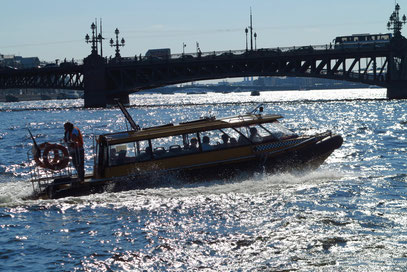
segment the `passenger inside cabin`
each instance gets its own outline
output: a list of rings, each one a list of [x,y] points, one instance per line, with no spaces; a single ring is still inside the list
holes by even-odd
[[[230,137],[226,134],[225,133],[221,136],[223,143],[222,142],[221,147],[226,147],[228,146],[228,142]]]
[[[210,144],[210,138],[208,136],[204,136],[202,140],[202,151],[207,151],[212,149],[212,146]]]
[[[193,137],[192,139],[191,137],[189,149],[192,150],[198,150],[198,141],[196,137]]]
[[[250,133],[249,140],[256,143],[258,142],[262,142],[263,139],[262,138],[258,133],[257,130],[257,128],[253,127],[250,128]]]
[[[237,141],[236,138],[232,137],[230,139],[230,145],[233,146],[237,145]]]
[[[250,142],[247,137],[242,134],[240,134],[240,135],[237,142],[239,145],[249,144]]]

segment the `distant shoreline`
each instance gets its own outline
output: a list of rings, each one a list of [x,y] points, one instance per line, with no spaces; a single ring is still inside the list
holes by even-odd
[[[215,92],[216,93],[248,92],[255,91],[265,92],[274,91],[298,91],[319,90],[344,89],[381,88],[379,87],[360,84],[351,85],[348,84],[344,85],[325,85],[304,87],[294,86],[249,86],[227,85],[200,85],[176,86],[163,87],[149,90],[138,91],[141,93],[154,93],[165,94],[194,92],[199,93]],[[51,100],[74,99],[81,99],[83,92],[79,91],[64,90],[30,89],[19,90],[21,89],[9,89],[9,90],[0,91],[0,102],[38,101]]]

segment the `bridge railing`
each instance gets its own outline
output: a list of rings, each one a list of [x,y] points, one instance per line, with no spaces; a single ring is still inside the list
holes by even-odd
[[[298,46],[284,47],[262,48],[251,50],[236,50],[214,51],[187,53],[180,53],[168,55],[167,57],[152,57],[137,55],[133,57],[123,57],[118,60],[114,58],[109,58],[105,57],[107,63],[126,63],[143,61],[166,60],[181,60],[216,57],[227,57],[245,55],[253,55],[276,53],[274,54],[284,53],[302,54],[308,52],[327,50],[346,50],[350,48],[339,48],[332,44],[324,44],[322,45],[312,45]],[[41,67],[55,67],[67,65],[83,65],[83,59],[79,59],[65,60],[67,59],[56,62],[41,62]],[[372,44],[371,47],[376,48],[376,45]],[[355,47],[351,49],[359,49]]]
[[[45,61],[41,61],[41,67],[55,67],[67,65],[82,65],[83,63],[83,59],[76,59],[68,60],[64,59],[66,60],[60,61],[59,60],[54,62]]]
[[[216,51],[199,52],[191,53],[182,53],[172,54],[165,57],[153,57],[143,56],[127,57],[123,57],[118,61],[121,63],[125,63],[138,61],[155,60],[163,60],[188,59],[201,58],[216,57],[220,57],[237,56],[247,54],[254,54],[271,52],[278,53],[282,53],[293,52],[302,53],[305,51],[324,50],[328,50],[333,49],[331,45],[326,44],[324,45],[314,45],[302,46],[284,47],[266,48],[262,48],[254,50],[238,50]],[[117,63],[117,59],[109,59],[107,63],[113,62]]]
[[[123,57],[118,60],[114,58],[109,58],[105,57],[107,63],[126,63],[142,61],[155,60],[174,60],[178,59],[182,60],[191,59],[205,58],[216,57],[226,57],[243,55],[258,54],[265,53],[263,54],[274,53],[286,53],[301,54],[306,52],[310,53],[314,51],[331,50],[345,50],[350,48],[335,47],[333,44],[324,44],[320,45],[312,45],[296,46],[284,47],[262,48],[257,49],[253,50],[236,50],[214,51],[201,52],[189,53],[182,53],[172,54],[165,57],[152,57],[137,55],[133,57]],[[84,60],[78,59],[66,60],[58,62],[58,64],[54,62],[41,62],[47,66],[60,66],[65,64],[69,64],[82,65]],[[360,49],[360,47],[355,47],[351,49]],[[374,49],[376,46],[375,44],[371,45]]]
[[[357,47],[348,48],[344,47],[337,47],[331,43],[330,44],[314,45],[292,46],[286,47],[261,48],[253,50],[235,50],[213,51],[202,52],[188,53],[182,53],[172,54],[165,57],[152,57],[137,55],[133,57],[123,57],[119,60],[105,57],[107,63],[125,63],[142,61],[155,60],[174,60],[178,59],[182,60],[191,59],[205,58],[216,57],[226,57],[243,55],[258,54],[265,53],[263,54],[274,53],[286,53],[301,54],[307,52],[320,51],[337,50],[335,51],[353,49],[353,50],[362,48],[366,49],[366,45],[361,44]],[[74,62],[77,65],[82,65],[84,60],[76,60],[68,61],[68,63]],[[375,48],[379,47],[381,48],[384,46],[381,44],[369,44],[370,47]],[[60,65],[67,62],[60,62],[59,65]]]
[[[286,53],[301,54],[306,52],[334,50],[339,51],[353,49],[353,50],[358,49],[365,48],[366,50],[366,45],[361,44],[359,47],[347,48],[341,47],[337,47],[331,43],[330,44],[312,45],[295,46],[285,47],[261,48],[253,50],[232,50],[216,51],[212,51],[189,53],[182,53],[172,54],[165,57],[153,57],[138,55],[140,56],[135,55],[134,57],[123,57],[118,60],[114,58],[109,58],[105,57],[107,63],[126,63],[142,61],[157,60],[175,60],[177,59],[182,60],[203,58],[218,57],[226,57],[243,55],[258,54],[265,53],[263,54],[272,53]],[[378,47],[382,48],[384,45],[374,44],[369,44],[370,47],[374,48]],[[79,65],[83,64],[83,60],[74,60],[75,64]],[[61,62],[60,65],[63,63],[65,62]]]

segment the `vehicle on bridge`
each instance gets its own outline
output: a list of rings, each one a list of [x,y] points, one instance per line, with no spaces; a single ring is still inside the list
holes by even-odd
[[[262,114],[262,106],[246,114],[218,119],[213,116],[187,122],[139,129],[131,118],[125,114],[134,130],[101,135],[97,138],[96,143],[93,173],[86,175],[83,182],[78,181],[77,175],[72,174],[71,167],[67,167],[66,150],[58,156],[61,147],[48,146],[44,152],[32,151],[35,161],[32,180],[35,198],[56,198],[102,192],[107,189],[117,191],[165,185],[165,180],[171,177],[188,182],[210,178],[229,178],[244,171],[250,173],[266,171],[270,172],[294,169],[314,169],[320,166],[332,152],[341,146],[343,141],[341,136],[327,132],[310,136],[300,136],[281,125],[278,120],[283,116],[270,114]]]
[[[160,49],[150,49],[146,52],[145,57],[147,59],[169,59],[171,56],[171,52],[170,48],[162,48]]]
[[[381,47],[385,46],[389,44],[392,37],[392,33],[388,33],[386,34],[354,34],[350,36],[341,36],[337,37],[333,40],[334,46],[335,49],[348,48],[356,48],[366,46],[370,46]]]

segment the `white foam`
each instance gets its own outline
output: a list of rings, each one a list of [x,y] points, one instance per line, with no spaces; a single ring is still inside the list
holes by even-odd
[[[317,186],[325,182],[341,180],[346,174],[331,170],[319,169],[311,172],[304,172],[269,174],[256,174],[250,177],[238,177],[232,180],[226,181],[215,180],[190,184],[178,184],[174,186],[127,191],[122,192],[97,194],[88,196],[81,197],[82,202],[88,202],[112,204],[123,204],[126,202],[142,201],[151,198],[159,199],[172,198],[182,198],[197,197],[235,193],[236,194],[256,194],[260,193],[286,189],[301,190],[308,187]]]
[[[47,202],[58,204],[65,203],[75,205],[87,205],[122,204],[138,200],[152,198],[176,198],[205,196],[227,194],[231,193],[240,194],[256,194],[260,193],[287,189],[300,190],[319,185],[325,182],[336,181],[344,177],[346,173],[342,173],[332,170],[319,169],[311,172],[296,172],[272,174],[259,173],[249,177],[245,175],[226,181],[215,180],[189,184],[182,184],[177,181],[176,186],[172,186],[146,189],[141,189],[114,193],[108,192],[79,197],[69,197],[61,199],[46,201]],[[0,182],[0,206],[7,207],[25,205],[37,205],[40,201],[26,200],[32,193],[32,186],[30,181],[14,181]]]
[[[33,190],[31,183],[29,181],[17,180],[13,180],[11,177],[9,181],[0,181],[0,206],[14,206],[23,204],[27,201],[23,200],[27,198],[32,194]]]

